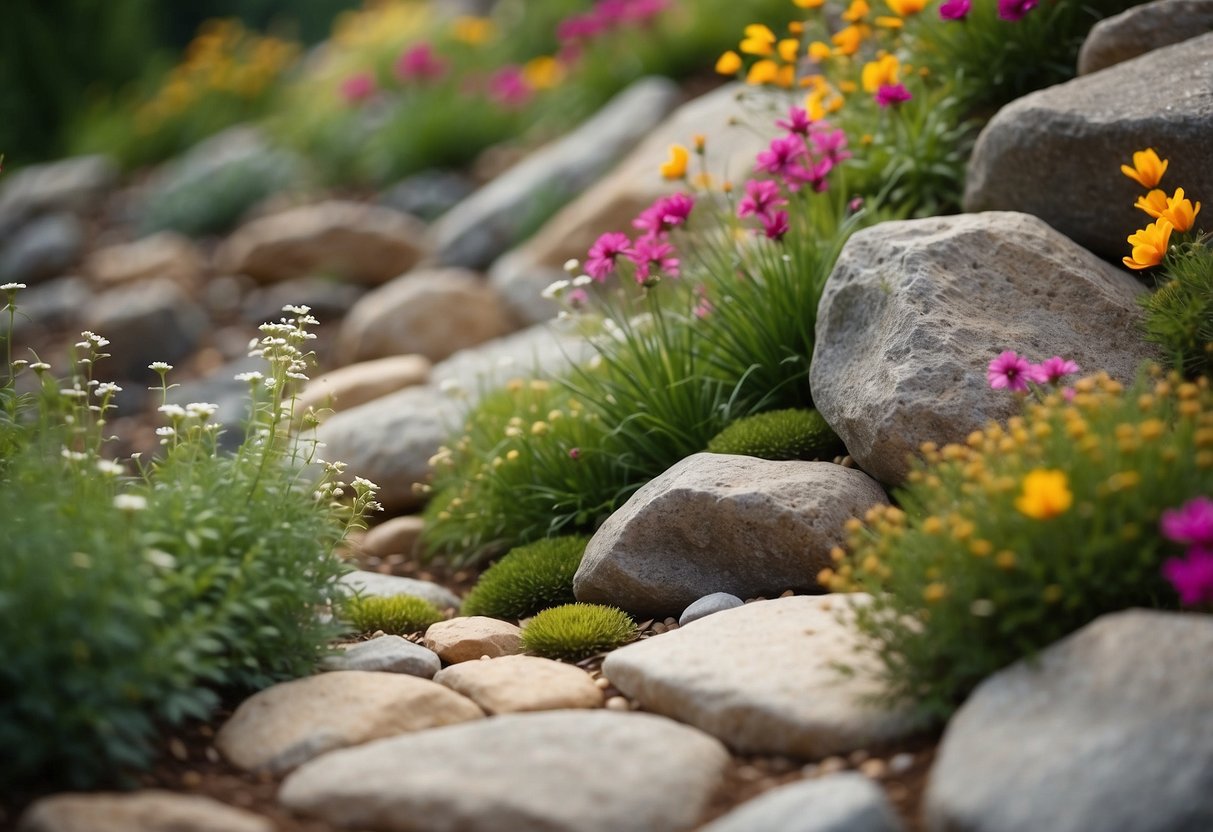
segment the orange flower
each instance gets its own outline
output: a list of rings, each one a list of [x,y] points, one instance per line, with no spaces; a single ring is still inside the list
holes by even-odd
[[[1168,200],[1164,191],[1160,189],[1154,189],[1144,196],[1138,197],[1134,206],[1153,218],[1158,218],[1168,207]]]
[[[690,156],[689,149],[679,144],[674,144],[669,147],[669,159],[660,166],[660,173],[666,179],[673,180],[685,177]]]
[[[874,93],[883,86],[893,86],[899,83],[899,77],[900,63],[896,57],[887,53],[882,55],[875,61],[867,63],[862,69],[861,78],[862,85],[865,92]]]
[[[893,30],[903,28],[904,22],[900,17],[886,16],[877,16],[874,22],[879,27]]]
[[[799,41],[792,38],[787,38],[779,41],[777,45],[778,52],[782,60],[788,63],[795,63],[799,49]]]
[[[735,52],[731,50],[721,55],[717,61],[715,67],[716,72],[723,75],[734,75],[741,69],[742,63],[741,57]]]
[[[1149,148],[1133,153],[1133,168],[1123,164],[1120,169],[1124,174],[1148,189],[1156,188],[1169,164],[1169,160],[1161,160],[1153,148]]]
[[[1131,256],[1123,257],[1123,262],[1129,269],[1140,270],[1158,265],[1166,255],[1170,237],[1173,229],[1171,222],[1165,219],[1160,219],[1126,238],[1132,247]]]
[[[745,38],[741,41],[739,49],[742,53],[760,56],[767,56],[772,55],[777,36],[766,26],[761,24],[752,24],[745,27]]]
[[[824,0],[793,0],[794,5],[801,8],[818,8],[824,4]]]
[[[759,85],[769,83],[776,83],[779,79],[779,66],[772,60],[768,59],[764,59],[756,62],[751,66],[746,77],[746,83],[752,85]]]
[[[1177,188],[1174,196],[1167,199],[1167,208],[1158,215],[1162,219],[1170,222],[1178,233],[1185,233],[1193,227],[1195,219],[1202,205],[1197,201],[1194,206],[1190,200],[1186,199],[1182,188]]]
[[[841,16],[843,20],[849,23],[857,23],[869,14],[870,8],[866,0],[853,0],[848,8]]]
[[[827,44],[821,41],[814,41],[809,44],[808,50],[808,54],[811,60],[819,63],[829,58],[832,53],[831,47]]]
[[[907,17],[921,12],[927,4],[927,0],[885,0],[887,6],[896,14],[901,17]]]
[[[852,24],[846,27],[833,35],[831,39],[836,49],[837,54],[844,55],[852,55],[857,52],[862,42],[867,36],[870,30],[865,26]]]

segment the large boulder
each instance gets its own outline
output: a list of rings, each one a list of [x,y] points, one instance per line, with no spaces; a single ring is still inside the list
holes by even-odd
[[[799,596],[755,602],[720,612],[657,637],[633,643],[607,655],[602,671],[614,686],[648,710],[696,726],[724,742],[739,753],[815,758],[846,753],[901,739],[922,728],[909,709],[891,709],[873,704],[871,700],[885,693],[872,656],[860,650],[859,638],[850,619],[849,604],[867,603],[866,595],[832,595],[815,597]]]
[[[829,551],[844,541],[844,522],[875,504],[888,502],[882,488],[862,472],[825,462],[769,461],[750,457],[702,453],[686,458],[641,488],[601,526],[588,545],[573,583],[577,600],[615,605],[643,618],[679,615],[689,604],[713,592],[727,592],[743,597],[779,594],[788,589],[816,591],[815,574],[830,563]]]
[[[595,353],[588,341],[577,330],[575,321],[547,324],[537,324],[515,333],[462,350],[434,366],[431,376],[432,383],[441,387],[447,387],[473,402],[483,393],[499,387],[516,378],[546,377],[564,372],[572,365],[589,359]]]
[[[698,731],[656,716],[595,710],[503,715],[474,724],[448,727],[378,742],[364,747],[329,754],[296,771],[283,784],[278,799],[289,809],[319,817],[333,824],[376,832],[501,832],[506,829],[549,832],[680,832],[693,828],[722,779],[730,758],[718,742]]]
[[[1013,665],[984,681],[951,720],[941,744],[926,796],[928,827],[935,832],[1012,832],[1032,829],[1068,832],[1115,829],[1119,832],[1191,832],[1213,829],[1213,651],[1213,616],[1135,610],[1105,616],[1032,658]]]
[[[418,220],[385,207],[333,200],[287,210],[251,221],[234,233],[217,252],[216,259],[220,269],[233,273],[245,274],[265,283],[320,274],[333,274],[357,282],[374,285],[381,284],[407,271],[421,259],[425,252],[422,226]]]
[[[1172,45],[1213,30],[1213,0],[1157,0],[1135,6],[1117,15],[1097,22],[1084,42],[1078,57],[1078,74],[1086,75],[1139,56],[1153,50]]]
[[[616,96],[603,109],[572,132],[535,152],[447,212],[432,228],[440,263],[482,269],[522,238],[538,218],[535,212],[553,209],[590,185],[658,124],[679,97],[677,85],[665,78],[643,78]]]
[[[1122,382],[1132,381],[1140,364],[1155,355],[1136,332],[1141,313],[1136,299],[1145,290],[1132,276],[1085,251],[1036,218],[1024,214],[993,212],[886,223],[858,232],[846,244],[826,284],[818,310],[815,350],[809,375],[815,404],[861,468],[885,484],[898,485],[906,478],[912,454],[925,442],[962,442],[971,431],[1019,412],[1020,399],[1004,391],[991,390],[986,375],[989,361],[1010,348],[1039,362],[1056,354],[1072,359],[1085,371],[1105,370]]]
[[[1213,37],[1211,33],[1151,52],[1102,71],[1027,95],[1003,108],[981,132],[971,158],[964,202],[967,211],[1009,210],[1034,214],[1076,242],[1102,256],[1118,260],[1130,251],[1125,238],[1150,220],[1132,207],[1136,198],[1144,193],[1139,184],[1121,174],[1119,165],[1129,163],[1133,152],[1150,146],[1171,162],[1163,183],[1169,193],[1178,186],[1197,199],[1209,200],[1213,194]]]

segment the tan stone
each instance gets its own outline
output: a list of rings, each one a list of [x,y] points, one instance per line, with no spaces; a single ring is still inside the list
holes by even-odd
[[[99,283],[105,286],[133,283],[158,278],[168,278],[187,289],[197,285],[206,266],[203,255],[188,238],[173,232],[161,232],[130,243],[111,246],[96,251],[87,260],[84,267],[86,273]]]
[[[566,709],[597,708],[603,705],[603,693],[586,672],[575,666],[533,656],[513,655],[488,660],[464,662],[439,671],[434,680],[470,698],[489,714]]]
[[[61,794],[45,798],[32,805],[22,818],[17,828],[18,832],[273,832],[275,826],[267,819],[247,811],[226,805],[210,798],[155,790],[149,790],[126,794]]]
[[[411,554],[425,527],[424,517],[416,515],[410,515],[390,519],[370,529],[362,540],[359,548],[367,555],[381,557],[396,554]]]
[[[423,644],[438,654],[443,661],[449,664],[477,660],[484,656],[492,658],[522,653],[520,628],[507,622],[483,616],[457,617],[456,618],[435,623],[426,631]]]
[[[483,712],[473,702],[441,685],[414,676],[382,672],[338,671],[279,684],[255,694],[242,704],[219,732],[215,746],[234,764],[242,769],[280,774],[326,752],[408,732],[482,718]]]
[[[396,355],[376,360],[363,362],[326,372],[313,378],[299,398],[300,410],[309,407],[340,412],[405,388],[426,383],[431,369],[431,362],[422,355]]]

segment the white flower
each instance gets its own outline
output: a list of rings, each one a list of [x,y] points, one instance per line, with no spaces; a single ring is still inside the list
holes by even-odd
[[[82,331],[81,336],[87,340],[82,344],[85,346],[94,345],[98,347],[102,347],[111,344],[109,340],[90,331]]]
[[[51,365],[47,363],[39,361],[31,364],[29,368],[35,371],[35,372],[40,373],[51,369]]]
[[[147,500],[145,496],[130,494],[119,494],[114,497],[113,502],[113,507],[121,511],[133,512],[143,510],[147,508]]]
[[[158,372],[166,372],[173,369],[173,365],[167,363],[162,361],[156,361],[148,365],[148,369]]]
[[[218,409],[218,405],[212,403],[202,402],[193,402],[187,404],[185,408],[189,415],[204,421],[214,415]]]
[[[146,560],[151,564],[157,567],[168,570],[174,568],[177,562],[172,554],[156,549],[148,549],[144,555]]]
[[[157,436],[164,437],[171,437],[176,435],[176,431],[175,428],[165,426],[156,428],[155,433]]]
[[[111,395],[122,391],[123,388],[112,382],[105,382],[97,385],[95,392],[98,396],[102,396]]]
[[[87,396],[86,392],[78,388],[64,388],[59,391],[62,396],[70,398],[82,398]]]
[[[282,307],[282,311],[291,313],[297,315],[307,315],[311,310],[310,306],[302,305],[291,305],[289,304]]]
[[[587,274],[582,274],[573,279],[572,286],[580,288],[589,285],[593,282],[593,278]]]
[[[101,459],[96,462],[96,468],[102,473],[107,475],[116,476],[122,475],[126,472],[124,466],[115,461]]]
[[[577,272],[580,268],[581,264],[576,258],[570,258],[564,263],[563,268],[565,272],[571,275]]]
[[[175,404],[166,404],[158,407],[158,412],[173,420],[184,419],[187,415],[185,408]]]
[[[569,280],[556,280],[548,286],[541,292],[541,296],[546,299],[552,299],[557,297],[566,289],[571,285]]]
[[[264,378],[263,373],[256,371],[238,373],[234,376],[234,380],[243,382],[256,383],[262,381]]]
[[[357,490],[374,491],[379,490],[379,486],[368,479],[356,475],[352,482],[352,486]]]
[[[61,456],[66,459],[73,461],[81,461],[87,458],[86,454],[82,452],[77,452],[65,447],[61,449]]]
[[[9,282],[8,283],[0,284],[0,291],[4,291],[9,292],[27,288],[27,285],[23,283]]]

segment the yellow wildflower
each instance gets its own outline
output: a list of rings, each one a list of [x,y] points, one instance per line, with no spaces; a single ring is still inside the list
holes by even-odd
[[[788,24],[788,32],[793,35],[800,36],[804,34],[804,23],[800,21],[793,21]]]
[[[921,12],[927,4],[927,0],[885,0],[887,6],[896,14],[901,17],[907,17]]]
[[[843,20],[849,23],[856,23],[866,17],[870,12],[870,7],[865,0],[853,0],[848,8],[841,16]]]
[[[800,44],[798,40],[793,38],[789,38],[778,41],[777,50],[781,59],[788,63],[794,63],[797,58]]]
[[[836,53],[842,55],[854,55],[870,31],[866,26],[852,24],[834,34],[831,39],[836,49]]]
[[[759,85],[767,83],[776,83],[779,79],[779,66],[773,60],[767,59],[763,59],[758,61],[751,66],[746,78],[746,83],[752,85]]]
[[[551,56],[539,56],[527,62],[523,68],[523,75],[529,85],[536,90],[548,89],[558,85],[565,75],[564,67],[559,60]]]
[[[660,173],[666,180],[675,180],[685,177],[690,156],[689,149],[679,144],[674,144],[669,147],[669,159],[660,166]]]
[[[815,62],[821,62],[828,59],[832,53],[831,47],[823,41],[814,41],[809,44],[808,51],[808,55],[811,60]]]
[[[730,50],[721,55],[717,61],[715,66],[715,70],[718,74],[727,75],[734,75],[742,68],[742,58],[734,51]]]
[[[702,154],[705,150],[707,138],[705,134],[694,134],[692,137],[692,142],[694,150],[697,154]]]
[[[1161,160],[1153,148],[1147,149],[1133,153],[1133,168],[1123,164],[1120,169],[1124,174],[1148,189],[1156,188],[1169,164],[1169,160]]]
[[[492,21],[487,18],[468,15],[462,15],[457,17],[452,21],[451,28],[452,37],[461,42],[471,45],[476,45],[486,42],[496,33]]]
[[[745,27],[745,37],[739,45],[739,49],[742,53],[760,56],[768,56],[773,54],[776,38],[774,34],[767,26],[760,24],[752,24]]]
[[[890,54],[885,54],[878,59],[864,65],[861,75],[861,80],[864,91],[873,94],[883,86],[892,86],[899,83],[899,77],[900,63],[896,57]]]
[[[1134,206],[1156,220],[1168,207],[1168,199],[1164,191],[1160,189],[1153,189],[1144,196],[1139,196],[1134,205]]]
[[[801,8],[816,8],[820,7],[824,4],[824,0],[792,0],[793,4]]]
[[[923,591],[923,597],[926,602],[933,603],[940,601],[947,596],[947,588],[944,584],[937,582],[932,582],[925,587]]]
[[[1167,198],[1167,208],[1159,214],[1160,218],[1169,221],[1177,232],[1184,233],[1191,229],[1202,205],[1197,201],[1194,206],[1190,200],[1186,199],[1182,188],[1177,188],[1173,197]]]
[[[1067,475],[1060,470],[1034,469],[1025,476],[1023,483],[1023,494],[1015,501],[1016,508],[1025,515],[1031,518],[1041,520],[1055,517],[1067,511],[1073,502],[1073,493],[1069,490]]]
[[[900,29],[904,26],[904,22],[900,17],[886,16],[877,16],[874,21],[877,26],[887,29]]]
[[[1131,255],[1123,258],[1123,264],[1132,269],[1139,270],[1158,265],[1166,255],[1173,226],[1169,220],[1160,219],[1126,238],[1132,247]]]

